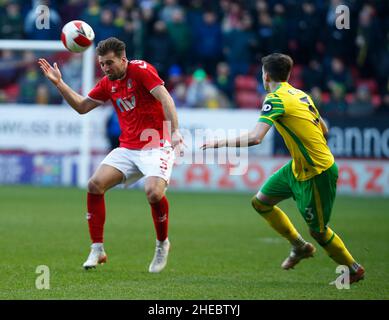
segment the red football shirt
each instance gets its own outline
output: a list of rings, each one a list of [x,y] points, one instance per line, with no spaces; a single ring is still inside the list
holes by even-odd
[[[101,103],[110,99],[117,113],[121,130],[120,140],[120,147],[131,149],[153,148],[161,146],[165,140],[171,141],[168,134],[163,132],[163,123],[165,119],[164,113],[162,105],[150,92],[156,87],[165,83],[159,76],[155,68],[150,64],[141,60],[134,60],[128,62],[126,75],[124,79],[111,81],[105,75],[89,93],[88,97]]]

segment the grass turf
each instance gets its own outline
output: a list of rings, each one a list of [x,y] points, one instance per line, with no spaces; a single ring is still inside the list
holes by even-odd
[[[89,252],[89,235],[85,217],[86,207],[86,196],[84,190],[56,188],[15,187],[0,187],[0,230],[2,258],[0,262],[0,299],[165,299],[248,299],[389,299],[389,203],[388,199],[340,197],[336,201],[330,225],[342,238],[351,252],[367,269],[366,279],[347,290],[339,290],[328,284],[338,276],[335,272],[336,266],[319,246],[315,258],[304,261],[292,271],[281,271],[280,264],[289,252],[289,245],[272,230],[252,209],[250,203],[251,194],[169,192],[170,210],[170,222],[169,235],[172,245],[168,267],[160,274],[150,274],[146,271],[154,253],[155,237],[150,210],[142,191],[114,189],[106,194],[107,216],[105,238],[105,248],[108,255],[108,263],[94,270],[84,271],[81,267]],[[280,205],[289,215],[297,228],[306,239],[310,239],[305,223],[297,211],[293,201],[286,201]],[[47,265],[50,269],[50,290],[37,290],[34,283],[39,275],[35,272],[38,265]]]

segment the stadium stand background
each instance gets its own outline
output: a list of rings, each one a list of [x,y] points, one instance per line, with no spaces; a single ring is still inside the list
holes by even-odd
[[[291,55],[296,62],[290,82],[310,93],[323,115],[336,116],[364,117],[373,114],[389,114],[389,3],[385,1],[374,1],[268,0],[247,1],[163,0],[159,1],[139,0],[105,1],[101,0],[35,1],[0,0],[0,39],[25,39],[58,40],[62,26],[70,20],[79,19],[87,21],[95,31],[97,42],[110,36],[116,36],[126,42],[129,59],[145,59],[156,66],[176,102],[177,107],[202,108],[258,108],[265,93],[260,82],[260,57],[272,52],[283,52]],[[36,65],[36,53],[28,51],[19,53],[3,49],[0,60],[0,102],[8,102],[50,104],[62,102],[62,98],[42,76]],[[60,61],[64,78],[73,88],[80,89],[80,56],[66,53],[57,53],[47,58],[52,61]],[[350,9],[351,29],[338,30],[335,26],[335,7],[345,3]],[[50,29],[38,31],[35,27],[35,7],[40,4],[50,7]],[[96,76],[100,78],[101,72],[96,64]]]

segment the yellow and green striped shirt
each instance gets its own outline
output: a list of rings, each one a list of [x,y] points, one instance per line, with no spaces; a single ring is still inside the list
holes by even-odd
[[[331,167],[334,162],[334,158],[327,144],[319,122],[320,116],[312,100],[307,94],[300,90],[295,88],[286,82],[282,82],[274,92],[268,94],[263,103],[261,115],[258,121],[266,123],[270,125],[274,125],[283,138],[293,160],[292,166],[293,172],[297,180],[302,181],[309,179]]]

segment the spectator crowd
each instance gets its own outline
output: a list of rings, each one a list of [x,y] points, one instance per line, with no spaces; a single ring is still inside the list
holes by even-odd
[[[201,108],[258,108],[265,93],[260,81],[261,74],[260,58],[272,52],[281,52],[291,55],[295,63],[290,83],[310,93],[322,114],[360,117],[375,113],[389,112],[389,1],[371,0],[214,0],[123,0],[119,1],[95,0],[34,0],[30,1],[14,0],[0,0],[0,39],[59,40],[62,27],[70,20],[81,19],[91,25],[95,32],[95,43],[112,35],[126,42],[128,59],[144,59],[155,66],[164,80],[178,107]],[[36,65],[37,51],[15,51],[4,48],[0,52],[0,102],[36,103],[40,104],[61,103],[62,99],[43,77]],[[61,70],[66,81],[77,90],[81,89],[80,74],[82,63],[80,55],[67,53],[52,53],[51,59],[62,59]],[[38,5],[46,5],[50,10],[50,29],[36,29],[37,9]],[[349,8],[349,28],[339,28],[337,21],[342,18],[335,9],[342,4]],[[96,65],[96,75],[101,76],[98,65]]]

